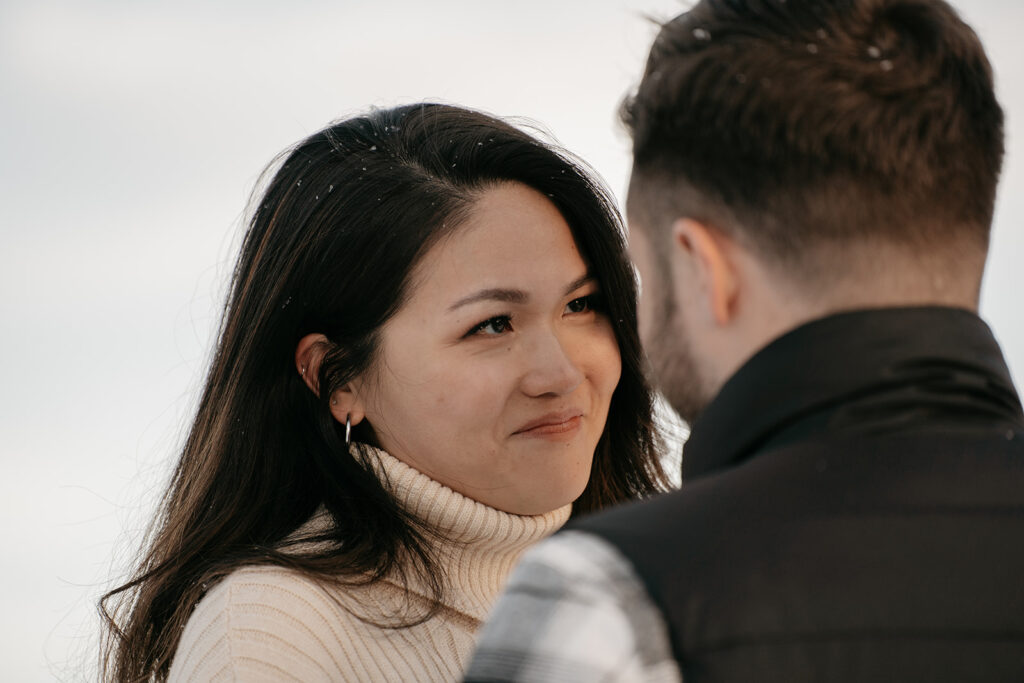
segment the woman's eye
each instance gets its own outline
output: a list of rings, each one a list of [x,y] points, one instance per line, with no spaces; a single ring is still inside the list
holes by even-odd
[[[576,314],[599,310],[599,305],[598,294],[590,294],[573,300],[568,303],[566,307],[567,312]]]
[[[511,331],[511,320],[508,315],[494,317],[482,322],[471,329],[466,336],[471,336],[475,334],[494,335],[499,335]]]

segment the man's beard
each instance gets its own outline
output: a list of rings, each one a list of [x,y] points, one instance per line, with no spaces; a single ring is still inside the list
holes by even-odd
[[[649,359],[651,380],[682,419],[691,427],[711,400],[692,350],[692,343],[679,313],[677,303],[671,293],[671,287],[663,280],[660,290],[662,298],[655,310],[661,309],[656,324],[651,326],[652,332],[646,342],[646,352]]]

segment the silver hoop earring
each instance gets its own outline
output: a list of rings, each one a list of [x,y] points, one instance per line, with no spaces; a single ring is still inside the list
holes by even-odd
[[[351,415],[349,412],[346,416],[345,431],[345,440],[346,446],[350,445],[351,441]]]

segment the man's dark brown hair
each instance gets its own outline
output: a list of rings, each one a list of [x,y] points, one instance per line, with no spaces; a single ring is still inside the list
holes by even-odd
[[[937,0],[702,0],[691,10],[664,25],[654,45],[639,90],[623,104],[623,118],[634,140],[634,174],[629,201],[630,216],[653,228],[681,215],[705,220],[773,262],[800,274],[822,273],[821,248],[841,256],[846,246],[860,242],[887,244],[934,253],[969,249],[983,264],[1003,151],[1003,114],[993,92],[993,72],[976,35],[947,3]]]

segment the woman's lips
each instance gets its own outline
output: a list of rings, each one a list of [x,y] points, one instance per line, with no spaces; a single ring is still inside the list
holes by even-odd
[[[533,436],[555,436],[573,433],[580,428],[582,421],[582,412],[577,410],[549,414],[527,423],[515,431],[512,435]]]

